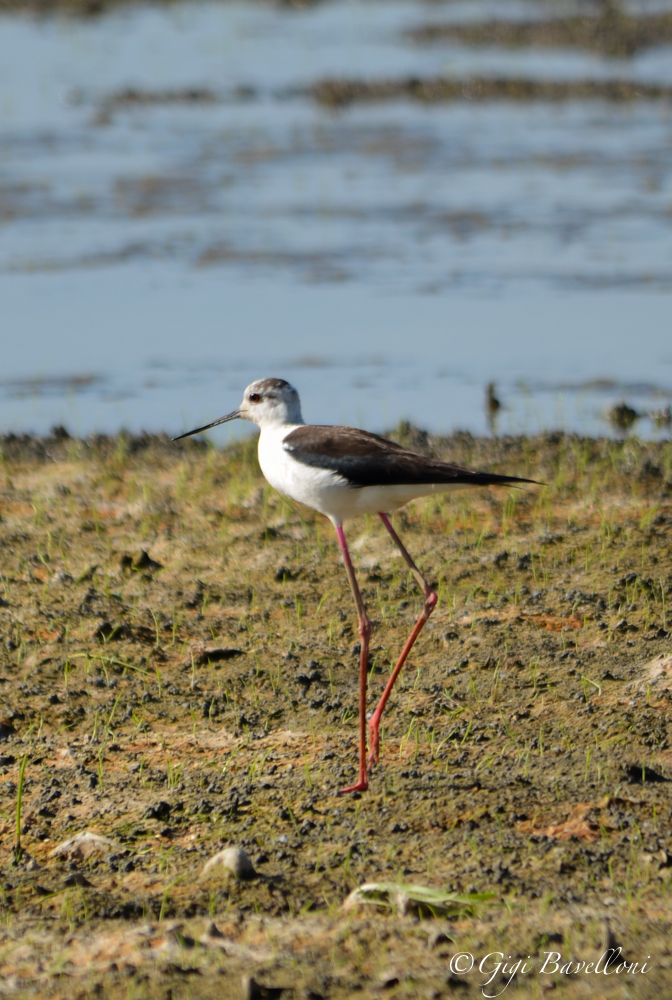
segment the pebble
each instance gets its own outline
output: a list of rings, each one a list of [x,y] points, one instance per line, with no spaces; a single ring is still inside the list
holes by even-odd
[[[204,934],[204,939],[224,939],[224,935],[219,929],[214,922],[211,922],[207,928]]]
[[[207,861],[203,869],[202,875],[206,876],[219,866],[223,867],[237,878],[242,880],[253,878],[257,875],[251,860],[242,849],[234,847],[230,847],[219,852]]]
[[[278,1000],[285,991],[283,987],[261,986],[252,976],[243,976],[242,981],[242,992],[243,1000]]]
[[[50,852],[50,857],[63,856],[76,861],[84,861],[94,857],[102,857],[118,849],[114,842],[109,839],[93,833],[85,829],[75,836],[61,843]]]
[[[63,886],[68,888],[73,887],[92,887],[92,883],[80,872],[74,872],[67,876],[63,883]]]
[[[383,990],[390,989],[400,984],[400,978],[396,970],[387,970],[381,974],[379,978],[379,988]]]

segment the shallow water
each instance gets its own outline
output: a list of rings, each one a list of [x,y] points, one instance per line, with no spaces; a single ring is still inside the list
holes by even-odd
[[[320,108],[300,91],[327,75],[369,78],[439,74],[606,78],[672,82],[670,49],[652,50],[626,62],[577,52],[519,51],[410,44],[403,32],[427,20],[491,16],[494,5],[336,2],[301,11],[232,3],[124,9],[94,20],[5,16],[0,21],[0,292],[4,352],[0,382],[0,427],[41,431],[58,422],[79,433],[128,427],[179,431],[232,409],[248,381],[268,373],[290,378],[301,391],[306,419],[318,422],[347,421],[382,430],[405,417],[436,431],[485,429],[484,384],[494,380],[503,404],[499,430],[532,431],[556,425],[592,434],[607,432],[606,409],[622,398],[644,414],[672,400],[672,171],[672,117],[665,103],[443,104],[380,103],[334,112]],[[535,4],[496,4],[510,17],[529,16]],[[644,417],[637,433],[658,434]]]

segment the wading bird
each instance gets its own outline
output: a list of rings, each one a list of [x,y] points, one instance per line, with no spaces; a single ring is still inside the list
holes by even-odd
[[[258,455],[262,471],[269,484],[281,493],[326,515],[333,523],[357,609],[360,640],[359,727],[359,774],[357,783],[340,791],[344,793],[368,789],[368,772],[379,757],[379,729],[381,717],[396,680],[418,636],[437,603],[437,596],[411,557],[392,526],[388,514],[416,498],[457,488],[528,483],[533,481],[510,476],[476,472],[417,454],[373,433],[351,427],[304,424],[298,392],[287,382],[277,378],[265,378],[248,385],[241,405],[231,413],[173,439],[179,440],[240,417],[259,425]],[[368,513],[377,513],[424,594],[424,607],[389,678],[379,702],[369,721],[369,753],[367,762],[366,706],[368,658],[371,624],[360,592],[343,529],[344,520]]]

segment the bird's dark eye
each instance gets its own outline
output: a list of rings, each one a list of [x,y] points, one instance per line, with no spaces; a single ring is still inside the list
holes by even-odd
[[[248,397],[250,401],[255,403],[259,401],[261,397],[260,398],[260,394],[256,393],[250,393]]]

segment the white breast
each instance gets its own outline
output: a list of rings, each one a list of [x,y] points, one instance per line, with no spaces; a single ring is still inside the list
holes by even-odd
[[[344,520],[368,513],[392,512],[415,498],[450,489],[450,485],[409,485],[353,487],[345,479],[331,471],[306,465],[296,460],[283,446],[284,439],[295,429],[295,425],[275,425],[262,428],[259,440],[258,451],[260,465],[266,480],[279,492],[324,514],[336,524],[341,524]]]
[[[341,477],[330,471],[306,465],[296,460],[283,446],[284,438],[296,428],[292,425],[264,427],[260,435],[258,449],[259,460],[262,471],[268,482],[279,492],[319,511],[329,517],[339,519],[336,509],[341,507],[348,494],[355,492]],[[337,495],[342,497],[341,504],[336,501]]]

